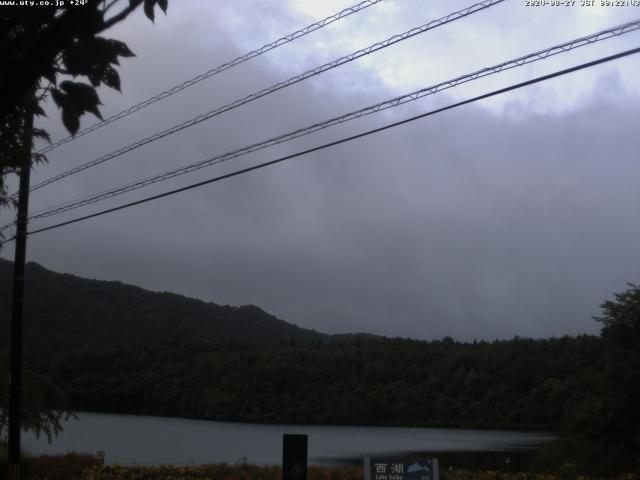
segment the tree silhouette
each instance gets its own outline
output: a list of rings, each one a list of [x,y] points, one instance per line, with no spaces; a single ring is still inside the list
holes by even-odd
[[[0,11],[0,118],[0,207],[13,203],[7,196],[5,175],[18,172],[27,158],[33,163],[47,160],[42,154],[24,155],[33,151],[34,140],[50,138],[46,131],[32,127],[32,115],[45,115],[41,105],[49,94],[60,109],[63,123],[72,135],[79,130],[81,116],[88,112],[100,118],[100,101],[95,88],[101,85],[120,90],[120,79],[116,67],[120,57],[129,57],[134,55],[124,42],[99,36],[114,25],[124,20],[142,4],[146,16],[153,21],[156,4],[165,13],[168,0],[79,0],[59,2],[60,6],[4,6]],[[49,377],[25,375],[25,391],[29,392],[23,405],[23,427],[50,435],[57,432],[65,412],[59,391]],[[8,394],[5,384],[9,374],[0,363],[0,435],[6,425]],[[25,145],[26,139],[31,139],[31,145]],[[75,81],[79,76],[85,81]]]
[[[599,434],[603,442],[615,448],[622,460],[615,459],[618,463],[622,461],[629,468],[640,468],[640,286],[629,283],[629,289],[615,295],[615,300],[608,301],[601,305],[603,316],[595,318],[603,324],[601,332],[604,350],[605,368],[606,411],[604,413],[603,429]]]
[[[133,57],[133,52],[121,41],[100,37],[102,33],[126,18],[142,4],[147,17],[153,21],[155,5],[166,12],[168,0],[83,0],[81,5],[67,1],[58,6],[37,6],[32,8],[4,6],[0,12],[0,109],[0,206],[9,204],[4,176],[19,169],[24,150],[23,142],[26,117],[32,114],[45,115],[41,105],[49,93],[61,111],[62,121],[71,134],[78,132],[80,116],[88,112],[100,118],[100,101],[95,88],[102,85],[120,90],[120,80],[116,67],[119,63],[119,57]],[[49,139],[46,130],[33,129],[33,138]],[[44,156],[35,154],[31,161],[40,162],[47,160]],[[75,81],[76,77],[84,77],[85,81]]]

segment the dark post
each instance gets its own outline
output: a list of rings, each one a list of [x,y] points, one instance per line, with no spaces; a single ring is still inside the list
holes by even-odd
[[[282,474],[282,480],[307,480],[307,453],[308,439],[307,435],[301,434],[283,434],[283,451]]]
[[[24,275],[26,256],[27,223],[30,180],[33,115],[30,104],[28,103],[23,135],[23,150],[24,156],[20,170],[20,179],[17,212],[13,284],[10,356],[9,417],[8,446],[9,480],[17,480],[21,479],[20,454],[21,414],[22,392],[22,346],[24,282]]]

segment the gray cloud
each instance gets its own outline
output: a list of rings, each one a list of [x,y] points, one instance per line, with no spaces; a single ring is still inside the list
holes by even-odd
[[[597,90],[568,113],[535,113],[512,106],[517,115],[500,115],[476,104],[244,176],[119,213],[32,237],[28,256],[50,268],[94,278],[116,279],[156,290],[169,290],[225,304],[254,303],[292,323],[326,332],[364,331],[410,337],[501,338],[519,335],[539,337],[597,331],[592,319],[602,301],[640,277],[637,246],[640,235],[637,151],[640,146],[636,130],[639,101],[616,87],[620,81],[612,74],[602,76]],[[331,88],[371,73],[354,65],[273,95],[129,155],[33,195],[33,210],[257,141],[392,95],[372,76],[366,90]],[[121,32],[140,56],[127,64],[122,78],[126,97],[104,92],[105,109],[116,111],[134,98],[145,98],[159,85],[169,85],[240,53],[223,33],[212,43],[210,31],[184,30],[186,21],[180,15],[172,27],[171,15],[156,28],[139,21],[140,31],[122,27]],[[210,81],[51,154],[51,165],[36,172],[39,179],[284,78],[279,68],[257,60]],[[446,96],[334,129],[190,176],[108,203],[112,205],[318,144],[446,103]],[[49,128],[61,134],[54,112]]]

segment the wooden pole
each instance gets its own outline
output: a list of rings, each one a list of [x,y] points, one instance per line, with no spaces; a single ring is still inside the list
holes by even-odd
[[[22,145],[23,149],[23,156],[20,169],[20,178],[17,211],[13,283],[10,358],[9,413],[8,448],[9,480],[20,480],[22,476],[20,461],[21,451],[20,439],[21,433],[22,382],[23,364],[23,315],[24,293],[24,276],[26,256],[28,206],[30,183],[31,155],[33,132],[33,113],[31,102],[35,102],[33,94],[27,105]]]

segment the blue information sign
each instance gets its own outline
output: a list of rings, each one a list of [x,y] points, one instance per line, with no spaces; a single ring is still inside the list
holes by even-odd
[[[439,470],[438,459],[423,459],[396,457],[374,458],[366,457],[364,462],[365,474],[365,480],[439,480]]]

